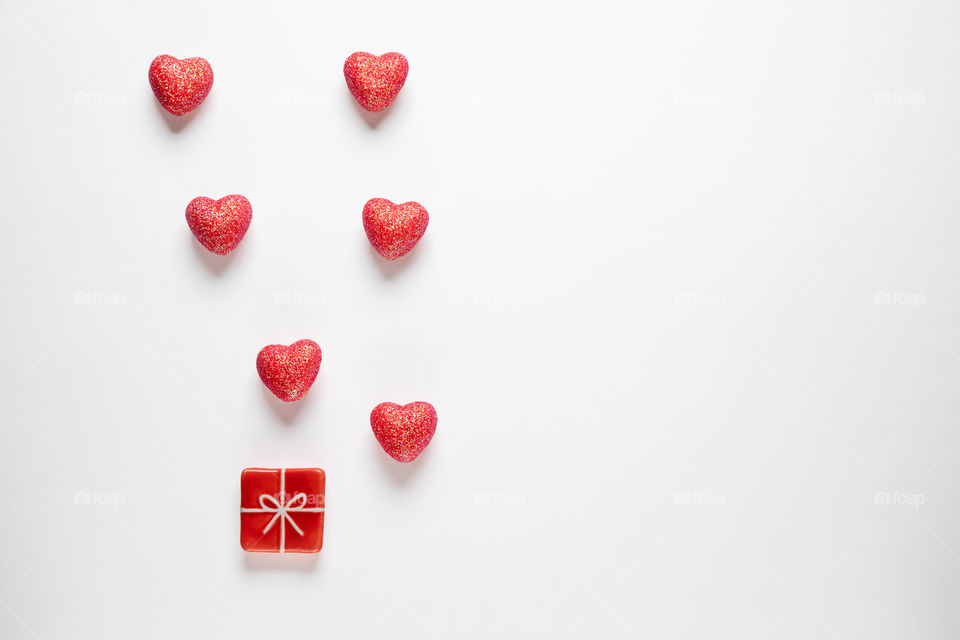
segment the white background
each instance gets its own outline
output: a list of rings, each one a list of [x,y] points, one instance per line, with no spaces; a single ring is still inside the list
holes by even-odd
[[[960,72],[960,8],[953,2],[908,2],[382,3],[43,3],[13,0],[0,11],[0,266],[0,452],[0,638],[313,637],[956,638],[960,633]],[[328,473],[325,548],[315,557],[244,554],[238,544],[239,475],[244,466],[319,465]],[[403,467],[383,454],[369,430],[368,413],[379,401],[431,401],[440,415],[437,437],[418,461]],[[360,209],[371,196],[422,202],[432,216],[425,238],[405,260],[388,265],[375,255],[362,232]],[[216,73],[212,94],[194,115],[177,122],[160,110],[147,84],[147,65],[160,53],[207,57]],[[346,90],[341,65],[356,50],[404,52],[412,65],[406,87],[383,118],[361,113]],[[316,339],[325,354],[319,378],[304,402],[285,406],[263,389],[253,363],[262,345]],[[194,196],[247,195],[255,214],[240,248],[224,260],[202,250],[184,223],[184,207]]]

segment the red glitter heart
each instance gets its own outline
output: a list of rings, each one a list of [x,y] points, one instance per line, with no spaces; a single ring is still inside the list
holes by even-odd
[[[268,389],[283,401],[292,402],[301,399],[309,389],[317,377],[322,357],[321,351],[317,343],[305,338],[288,346],[277,344],[265,346],[257,356],[257,369],[261,379]]]
[[[409,70],[408,62],[402,54],[392,52],[379,56],[364,52],[356,52],[347,58],[344,65],[344,73],[348,88],[362,108],[368,111],[377,112],[384,110],[393,100],[403,86]]]
[[[438,419],[434,406],[426,402],[414,402],[403,406],[390,402],[378,404],[371,413],[370,422],[375,436],[382,447],[391,457],[400,462],[409,462],[417,458],[430,442],[436,431]]]
[[[217,200],[206,197],[197,197],[190,202],[186,209],[186,219],[190,229],[203,246],[213,253],[225,255],[232,251],[241,241],[248,229],[252,220],[252,207],[247,199],[240,195],[230,195]]]
[[[213,82],[213,74],[211,66],[204,58],[196,57],[180,60],[170,55],[160,55],[152,61],[149,71],[149,81],[156,98],[167,111],[176,116],[182,116],[198,107],[210,92]]]
[[[408,202],[397,204],[382,198],[373,198],[365,204],[362,215],[364,229],[370,242],[381,256],[388,260],[396,260],[411,250],[425,233],[429,220],[428,214],[425,208],[416,202]]]

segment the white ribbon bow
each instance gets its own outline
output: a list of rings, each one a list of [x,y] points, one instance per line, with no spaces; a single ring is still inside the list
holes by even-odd
[[[324,512],[324,507],[306,508],[308,500],[305,492],[298,492],[291,497],[290,501],[286,503],[285,480],[285,468],[281,468],[281,476],[279,500],[268,494],[260,494],[259,499],[260,508],[241,508],[241,512],[256,513],[274,513],[274,515],[263,529],[262,533],[266,534],[279,519],[280,523],[280,538],[279,553],[285,552],[285,534],[286,522],[289,522],[292,527],[299,535],[303,536],[304,532],[293,519],[289,512]]]

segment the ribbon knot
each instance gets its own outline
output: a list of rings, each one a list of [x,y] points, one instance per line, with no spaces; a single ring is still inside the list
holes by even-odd
[[[281,469],[281,477],[280,490],[278,494],[279,500],[270,494],[261,494],[258,499],[261,508],[241,508],[241,513],[270,513],[274,514],[261,532],[265,534],[280,520],[280,539],[279,552],[285,552],[285,533],[287,521],[299,535],[303,536],[304,532],[297,524],[289,512],[324,512],[324,507],[307,508],[308,498],[305,492],[294,493],[290,500],[286,502],[285,481],[285,469]]]
[[[304,535],[303,531],[291,516],[288,511],[301,511],[305,510],[307,502],[307,497],[305,493],[301,492],[294,495],[288,503],[285,503],[285,494],[279,494],[280,501],[268,494],[260,494],[259,501],[263,512],[274,512],[274,515],[261,532],[267,533],[278,520],[282,519],[289,522],[293,529],[300,535]],[[284,521],[280,526],[286,526]]]

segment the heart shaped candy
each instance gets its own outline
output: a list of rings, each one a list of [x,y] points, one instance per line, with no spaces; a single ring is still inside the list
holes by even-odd
[[[375,436],[382,447],[391,457],[400,462],[409,462],[417,458],[430,442],[436,430],[438,419],[434,407],[426,402],[414,402],[403,406],[390,402],[378,404],[371,413],[370,422]]]
[[[277,344],[266,346],[259,352],[256,363],[259,376],[268,389],[283,401],[292,402],[301,399],[309,389],[317,377],[322,357],[321,351],[317,343],[305,338],[288,346]]]
[[[204,58],[196,57],[180,60],[170,55],[160,55],[153,60],[149,69],[149,81],[156,98],[167,111],[176,116],[182,116],[198,107],[210,92],[213,82],[213,74],[211,66]]]
[[[408,62],[402,54],[393,52],[378,56],[364,52],[356,52],[347,58],[344,65],[344,73],[347,85],[352,94],[363,109],[373,112],[382,111],[391,103],[403,86],[409,70]]]
[[[411,250],[425,233],[429,219],[426,209],[415,201],[398,204],[382,198],[373,198],[366,203],[362,212],[364,230],[370,242],[380,255],[387,260],[393,260],[401,257]]]
[[[240,195],[230,195],[217,200],[205,197],[194,198],[186,207],[186,218],[189,228],[204,247],[216,254],[225,255],[231,252],[240,242],[249,228],[252,218],[252,207],[247,199]]]

